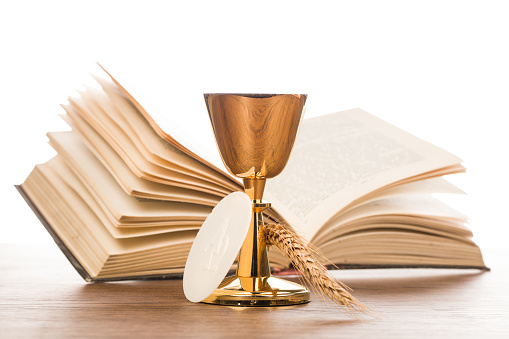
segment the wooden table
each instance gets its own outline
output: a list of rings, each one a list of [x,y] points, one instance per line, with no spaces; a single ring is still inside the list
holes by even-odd
[[[356,320],[330,303],[324,303],[314,294],[311,303],[296,307],[260,308],[236,308],[190,303],[184,298],[181,280],[159,281],[138,281],[88,284],[83,281],[55,246],[1,244],[0,249],[0,338],[27,337],[69,338],[142,337],[203,337],[210,338],[291,337],[316,338],[320,337],[399,338],[509,338],[509,265],[506,260],[508,251],[485,252],[486,263],[492,268],[491,272],[428,269],[339,271],[334,274],[354,289],[354,295],[382,315],[379,319]]]

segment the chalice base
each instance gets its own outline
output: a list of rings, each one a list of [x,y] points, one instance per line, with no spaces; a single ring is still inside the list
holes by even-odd
[[[207,298],[201,302],[206,303],[220,305],[248,307],[257,306],[263,307],[272,306],[287,306],[308,303],[310,300],[310,293],[306,288],[296,283],[274,277],[243,278],[236,276],[232,276],[224,279],[220,286]]]

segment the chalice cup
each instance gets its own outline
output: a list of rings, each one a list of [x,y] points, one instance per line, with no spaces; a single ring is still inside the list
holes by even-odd
[[[263,217],[263,211],[272,205],[268,202],[262,200],[266,179],[274,177],[281,173],[288,161],[303,115],[307,95],[287,94],[204,94],[206,104],[220,154],[225,165],[230,173],[243,179],[245,191],[252,201],[252,218],[248,233],[239,253],[236,276],[226,277],[213,294],[202,302],[208,303],[235,306],[278,306],[302,304],[310,301],[309,291],[299,284],[271,276],[266,246]]]

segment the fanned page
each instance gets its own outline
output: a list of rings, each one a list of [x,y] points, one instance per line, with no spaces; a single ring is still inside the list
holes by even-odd
[[[135,137],[135,133],[127,128],[124,123],[123,128],[117,123],[121,121],[113,112],[111,108],[107,113],[99,107],[94,106],[95,102],[90,100],[90,92],[81,92],[80,98],[69,98],[71,111],[64,105],[71,118],[75,119],[79,116],[83,120],[97,132],[107,141],[132,169],[136,173],[141,177],[150,179],[164,184],[175,185],[179,185],[198,190],[206,190],[224,195],[231,191],[225,189],[224,184],[216,182],[211,182],[210,179],[198,174],[199,166],[192,166],[192,161],[196,161],[183,153],[175,149],[166,151],[168,157],[172,157],[172,162],[168,161],[164,163],[158,161],[158,158],[154,158],[154,154],[143,148],[141,140]],[[199,161],[197,164],[203,166]]]
[[[423,178],[464,171],[460,159],[454,155],[401,130],[360,109],[353,109],[346,111],[304,120],[288,164],[284,171],[275,178],[268,180],[265,196],[273,205],[298,232],[310,241],[325,223],[335,215],[371,193],[411,178]]]
[[[65,159],[71,169],[94,194],[97,201],[101,201],[107,208],[118,222],[132,222],[138,220],[155,221],[175,219],[180,221],[185,220],[195,220],[194,226],[199,226],[210,212],[212,208],[201,204],[188,203],[181,201],[162,201],[137,198],[126,194],[103,165],[89,152],[80,143],[71,132],[47,133],[51,143],[59,152],[59,156]],[[192,196],[183,197],[186,198],[192,201]],[[66,177],[61,173],[60,176]]]
[[[129,81],[119,74],[127,74],[128,70],[116,71],[111,65],[99,65],[107,73],[127,98],[131,101],[160,136],[170,142],[184,152],[214,169],[226,177],[236,182],[240,180],[228,174],[218,151],[202,93],[188,93],[185,98],[176,96],[171,93],[165,93],[164,98],[154,98],[154,93],[160,92],[157,84],[144,82],[130,73]],[[163,100],[172,104],[161,106],[155,104]],[[137,86],[133,85],[135,79]]]

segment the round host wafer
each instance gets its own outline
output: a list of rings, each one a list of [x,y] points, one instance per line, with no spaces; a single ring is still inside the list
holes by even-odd
[[[189,253],[184,271],[183,282],[184,293],[187,299],[192,302],[199,302],[207,298],[219,285],[231,267],[245,239],[250,225],[252,214],[252,203],[249,197],[243,192],[234,192],[222,199],[216,206],[201,227]]]

